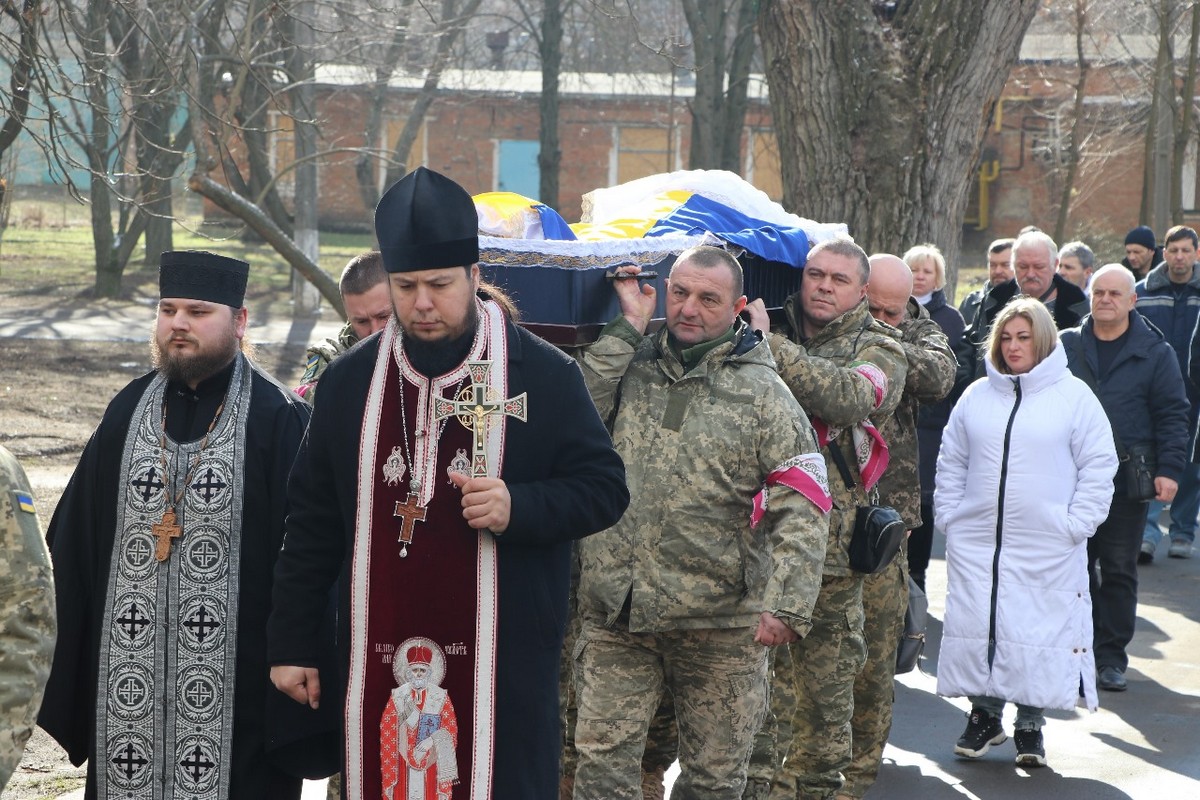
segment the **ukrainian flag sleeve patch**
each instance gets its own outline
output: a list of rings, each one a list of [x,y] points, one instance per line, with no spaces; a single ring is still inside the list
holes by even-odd
[[[17,509],[24,512],[31,513],[35,513],[35,508],[32,495],[21,491],[14,491],[14,495]]]

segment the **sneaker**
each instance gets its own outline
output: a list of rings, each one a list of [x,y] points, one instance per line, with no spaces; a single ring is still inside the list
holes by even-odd
[[[1018,766],[1033,767],[1042,767],[1046,765],[1045,753],[1042,734],[1040,730],[1019,729],[1014,732],[1014,738],[1017,750],[1015,762]]]
[[[1115,666],[1106,665],[1098,668],[1097,684],[1100,689],[1108,691],[1121,692],[1127,690],[1127,681],[1121,669]]]
[[[1137,558],[1137,563],[1141,565],[1148,564],[1152,562],[1154,558],[1156,547],[1154,543],[1144,540],[1141,545],[1140,551]]]
[[[971,758],[978,758],[987,753],[991,745],[999,745],[1007,740],[1000,718],[980,709],[972,709],[968,719],[968,724],[963,734],[958,740],[954,749],[955,754]]]
[[[1172,558],[1187,559],[1192,557],[1192,542],[1182,539],[1171,540],[1168,552],[1168,556]]]

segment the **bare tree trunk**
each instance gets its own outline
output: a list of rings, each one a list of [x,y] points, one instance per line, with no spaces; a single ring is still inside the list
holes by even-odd
[[[1090,72],[1090,64],[1085,57],[1084,38],[1088,21],[1090,0],[1075,0],[1074,9],[1075,40],[1078,70],[1071,121],[1072,126],[1069,137],[1067,171],[1063,183],[1058,212],[1054,230],[1054,241],[1061,243],[1065,241],[1065,233],[1070,211],[1075,182],[1081,156],[1080,142],[1087,80]]]
[[[95,262],[94,297],[116,297],[120,291],[123,266],[116,258],[116,242],[112,227],[111,193],[108,183],[111,133],[116,127],[109,112],[108,83],[105,77],[107,66],[107,17],[111,10],[108,0],[90,0],[83,21],[83,29],[78,32],[82,53],[82,67],[92,119],[85,146],[90,170],[90,204]]]
[[[437,38],[436,50],[420,93],[409,114],[393,150],[393,163],[388,166],[385,186],[389,186],[408,173],[409,154],[428,110],[434,99],[442,73],[445,69],[452,47],[464,29],[466,21],[473,16],[483,0],[468,0],[461,11],[457,11],[455,0],[443,0],[443,12],[442,19],[444,28]]]
[[[372,85],[364,134],[364,151],[356,158],[355,171],[360,197],[366,209],[373,210],[378,203],[380,195],[375,174],[382,156],[377,152],[383,135],[383,113],[388,95],[388,82],[404,52],[411,15],[413,0],[402,0],[399,6],[392,39],[379,66],[375,70],[375,79]]]
[[[815,0],[764,0],[759,19],[759,34],[764,47],[774,122],[780,149],[785,206],[807,217],[847,223],[853,237],[869,252],[895,252],[924,240],[937,244],[946,255],[951,290],[972,173],[977,165],[989,115],[1017,58],[1021,40],[1040,3],[1036,0],[994,0],[988,3],[964,3],[953,0],[880,4],[865,0],[830,3]]]
[[[1150,224],[1161,234],[1156,218],[1158,214],[1156,209],[1157,185],[1157,151],[1162,139],[1162,120],[1169,101],[1166,92],[1174,92],[1169,85],[1173,74],[1170,18],[1174,0],[1159,0],[1156,10],[1158,25],[1158,48],[1151,88],[1151,103],[1149,119],[1146,127],[1143,160],[1143,186],[1141,203],[1139,211],[1139,223]]]
[[[1175,137],[1172,172],[1171,209],[1172,224],[1183,224],[1183,213],[1184,205],[1182,195],[1183,169],[1185,164],[1188,143],[1195,140],[1193,128],[1193,105],[1195,97],[1195,85],[1197,73],[1198,51],[1200,51],[1200,10],[1195,3],[1190,7],[1191,21],[1186,72],[1181,87],[1181,115]]]
[[[319,259],[319,237],[318,214],[319,178],[316,158],[318,134],[315,123],[316,115],[313,86],[315,71],[309,52],[313,44],[312,21],[316,18],[310,1],[299,3],[294,16],[286,18],[288,38],[294,44],[288,48],[290,73],[298,87],[290,93],[296,167],[294,179],[295,244],[314,265]],[[293,311],[298,315],[316,314],[320,308],[320,292],[299,272],[292,272]]]
[[[683,9],[692,38],[695,66],[695,91],[690,105],[692,120],[689,159],[689,166],[693,169],[717,168],[720,162],[721,143],[719,138],[724,128],[721,122],[725,76],[725,0],[682,0]]]
[[[542,78],[542,92],[539,101],[539,201],[556,209],[558,205],[561,154],[559,135],[559,81],[562,58],[563,12],[560,0],[544,0],[538,45],[540,55]]]
[[[14,4],[6,2],[0,12],[14,20],[19,30],[17,50],[19,54],[17,61],[11,65],[10,90],[10,113],[0,128],[0,159],[11,145],[23,128],[30,101],[31,72],[38,55],[38,24],[41,15],[40,0],[24,0],[21,11],[17,12]]]
[[[741,140],[748,103],[749,79],[756,46],[755,22],[758,12],[759,0],[740,0],[733,33],[732,49],[728,64],[728,82],[725,94],[725,107],[719,122],[723,128],[719,164],[720,168],[741,174]]]

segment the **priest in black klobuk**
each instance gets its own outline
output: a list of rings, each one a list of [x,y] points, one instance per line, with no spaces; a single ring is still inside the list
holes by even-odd
[[[243,303],[249,267],[245,262],[206,252],[163,252],[160,269],[160,299],[151,350],[155,370],[131,382],[111,401],[59,503],[48,530],[55,575],[59,636],[39,722],[64,748],[74,765],[88,760],[86,798],[249,800],[300,798],[301,778],[284,773],[266,753],[270,686],[265,641],[273,563],[283,540],[287,477],[309,416],[305,403],[252,363],[241,351],[248,317]]]
[[[375,224],[396,314],[388,326],[334,361],[322,379],[314,414],[290,480],[287,534],[277,567],[268,643],[274,684],[299,702],[345,704],[344,792],[347,798],[443,798],[553,800],[559,788],[558,668],[566,621],[571,541],[614,525],[629,502],[623,467],[572,359],[523,329],[479,286],[477,212],[467,191],[438,173],[420,167],[389,188],[377,207]],[[321,696],[316,627],[327,590],[337,580],[341,596],[338,652],[345,674],[345,696]]]

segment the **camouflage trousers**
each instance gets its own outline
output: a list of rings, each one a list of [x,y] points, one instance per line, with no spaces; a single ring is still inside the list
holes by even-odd
[[[792,661],[790,675],[776,670],[775,686],[790,680],[795,699],[790,747],[772,786],[771,797],[804,800],[827,800],[834,797],[843,784],[842,772],[850,765],[852,755],[851,722],[854,709],[854,683],[866,660],[866,650],[863,631],[863,575],[825,576],[814,611],[812,630],[799,642],[789,645]]]
[[[665,773],[676,760],[678,749],[678,735],[673,697],[669,691],[664,691],[659,707],[650,723],[642,759],[643,800],[662,800],[665,790],[663,779]],[[578,614],[573,614],[567,629],[560,672],[560,722],[563,733],[561,764],[560,800],[572,800],[577,754],[574,741],[577,712],[572,656],[582,624]]]
[[[772,786],[792,739],[792,721],[795,705],[793,685],[790,677],[792,670],[791,662],[792,652],[788,647],[781,646],[770,649],[769,665],[770,693],[768,711],[763,725],[756,735],[747,776],[747,785],[741,800],[767,800]]]
[[[753,641],[753,628],[684,630],[655,633],[629,633],[626,618],[624,614],[615,627],[609,629],[597,620],[585,619],[573,654],[578,708],[574,740],[578,755],[574,791],[575,800],[642,800],[641,767],[648,730],[665,691],[670,691],[675,703],[681,773],[673,789],[674,796],[702,800],[739,800],[746,782],[746,772],[755,733],[760,729],[767,705],[767,649]]]
[[[845,782],[840,794],[852,798],[862,798],[876,779],[882,759],[882,753],[890,732],[895,694],[895,668],[897,647],[903,630],[908,598],[907,556],[903,547],[891,565],[881,572],[866,576],[863,587],[864,630],[867,652],[866,664],[854,682],[852,729],[852,762],[843,772]]]

